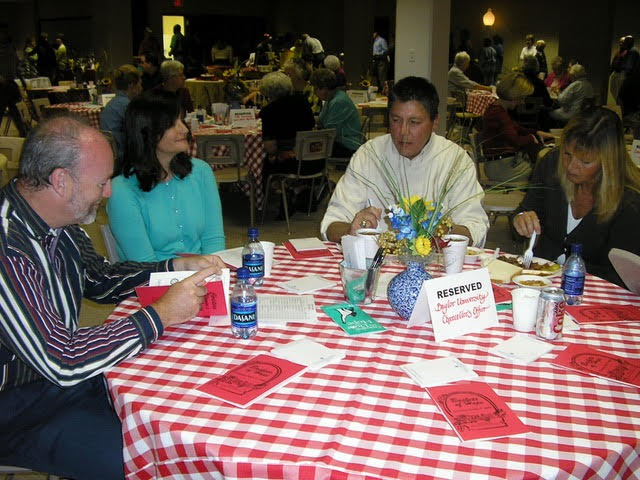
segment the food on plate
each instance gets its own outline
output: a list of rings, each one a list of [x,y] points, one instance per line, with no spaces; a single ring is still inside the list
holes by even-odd
[[[489,273],[490,278],[492,282],[497,283],[509,283],[512,281],[512,277],[521,273],[522,268],[507,262],[498,259],[490,262],[487,266]]]
[[[537,289],[541,289],[552,284],[551,280],[540,275],[533,275],[521,274],[513,277],[512,280],[513,282],[522,287]]]
[[[552,262],[545,262],[541,263],[536,261],[532,261],[528,269],[522,273],[535,274],[543,276],[553,275],[563,268],[559,264]],[[498,260],[523,268],[522,257],[499,255]]]
[[[539,280],[522,280],[524,281],[520,281],[520,284],[528,286],[534,286],[538,287],[547,285],[547,283],[543,281]]]

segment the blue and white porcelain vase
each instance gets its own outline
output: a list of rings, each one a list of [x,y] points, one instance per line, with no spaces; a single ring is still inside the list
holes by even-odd
[[[387,293],[389,304],[400,317],[406,320],[410,318],[421,288],[424,281],[433,278],[425,269],[425,262],[421,261],[414,261],[408,260],[406,269],[394,277],[388,285]]]

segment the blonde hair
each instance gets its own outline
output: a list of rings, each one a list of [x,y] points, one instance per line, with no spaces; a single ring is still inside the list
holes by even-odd
[[[519,72],[510,72],[505,74],[496,87],[496,92],[499,97],[504,100],[511,101],[526,97],[532,94],[534,90],[532,83],[528,80],[524,74]]]
[[[594,190],[594,208],[598,222],[602,223],[610,220],[618,208],[622,199],[626,187],[640,193],[640,172],[631,159],[625,147],[622,124],[617,114],[609,109],[598,107],[580,113],[570,120],[563,131],[560,143],[560,157],[557,168],[558,178],[569,202],[574,198],[576,186],[568,180],[566,169],[562,160],[567,145],[571,146],[574,150],[587,159],[599,162],[601,166]]]
[[[141,77],[140,71],[134,66],[129,64],[126,64],[121,66],[113,72],[112,76],[117,90],[126,90],[132,84],[137,84]]]

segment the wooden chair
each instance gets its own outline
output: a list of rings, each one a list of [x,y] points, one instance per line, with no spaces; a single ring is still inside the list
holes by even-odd
[[[117,249],[117,243],[111,229],[109,224],[101,224],[100,229],[104,243],[107,253],[107,257],[110,263],[114,264],[120,261],[120,258]]]
[[[4,476],[4,479],[9,480],[13,480],[15,475],[28,475],[30,479],[32,475],[36,475],[38,473],[31,470],[22,467],[6,466],[0,465],[0,475]],[[47,480],[58,480],[60,477],[53,475],[45,474]]]
[[[516,106],[516,111],[517,121],[521,126],[534,129],[539,129],[539,120],[540,114],[543,108],[543,101],[541,97],[526,97],[523,104]]]
[[[328,182],[328,169],[327,171],[328,159],[330,158],[336,134],[335,129],[322,129],[324,130],[298,131],[296,135],[295,148],[295,154],[298,161],[297,171],[292,173],[276,173],[269,175],[266,184],[266,189],[264,200],[262,218],[263,224],[271,185],[274,180],[279,180],[280,184],[285,216],[288,232],[290,233],[290,226],[287,199],[287,187],[289,182],[293,183],[300,180],[311,180],[311,185],[307,215],[309,215],[311,210],[315,184],[315,179],[321,178]],[[302,174],[303,166],[303,162],[311,161],[324,160],[324,168],[313,174]]]
[[[482,153],[482,148],[478,138],[479,133],[474,131],[470,136],[472,148],[472,155],[476,169],[478,181],[483,188],[491,188],[488,192],[486,191],[481,203],[485,211],[489,217],[490,223],[493,225],[500,215],[510,217],[520,204],[525,195],[523,191],[517,189],[525,189],[529,182],[524,181],[518,181],[504,182],[492,181],[488,179],[484,170],[485,159]]]
[[[49,106],[51,101],[47,98],[37,98],[31,100],[35,111],[38,116],[38,119],[41,120],[44,118],[43,111],[43,107]]]
[[[624,250],[616,248],[612,248],[608,253],[608,257],[617,273],[620,277],[628,289],[633,293],[640,294],[640,256]]]
[[[10,170],[18,170],[20,157],[25,140],[25,138],[19,137],[14,137],[0,136],[0,152],[8,158],[7,167]]]
[[[227,183],[248,184],[250,191],[250,225],[254,226],[255,196],[255,180],[247,167],[243,166],[244,162],[244,136],[240,134],[217,135],[197,136],[198,151],[206,162],[209,163],[214,171],[215,177],[218,184]]]

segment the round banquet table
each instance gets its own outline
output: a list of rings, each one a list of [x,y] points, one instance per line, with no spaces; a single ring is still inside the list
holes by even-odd
[[[350,337],[339,328],[318,307],[345,302],[338,277],[341,253],[332,245],[333,256],[295,261],[283,247],[277,247],[272,274],[258,293],[284,294],[276,283],[314,273],[337,283],[334,287],[315,292],[318,320],[307,324],[291,323],[284,327],[262,327],[255,339],[243,341],[232,338],[229,325],[211,326],[207,319],[196,319],[168,329],[150,348],[106,373],[109,391],[123,426],[125,472],[128,479],[170,478],[293,479],[519,479],[637,478],[640,467],[640,430],[637,426],[640,409],[640,391],[636,388],[558,368],[548,363],[570,343],[584,344],[630,358],[640,359],[640,323],[582,326],[580,330],[567,332],[550,353],[525,366],[487,353],[491,347],[513,336],[510,310],[498,311],[499,325],[437,344],[430,325],[408,328],[390,308],[385,298],[361,307],[387,329],[379,334]],[[472,368],[502,398],[530,430],[528,434],[485,441],[461,443],[427,393],[399,368],[403,364],[453,355]],[[200,384],[261,353],[290,342],[301,335],[347,354],[340,362],[303,375],[244,410],[208,396],[194,389]],[[640,297],[589,274],[586,281],[585,302],[625,303],[640,306]],[[110,318],[124,317],[139,308],[135,297],[120,304]],[[399,273],[401,265],[384,265],[383,273]],[[441,267],[431,266],[432,273],[441,274]],[[466,264],[466,270],[480,265]]]
[[[68,103],[61,103],[44,106],[42,108],[43,116],[47,117],[53,115],[57,112],[66,111],[73,115],[76,115],[87,120],[89,125],[99,130],[99,119],[100,113],[104,107],[103,106],[85,102],[70,102]]]

